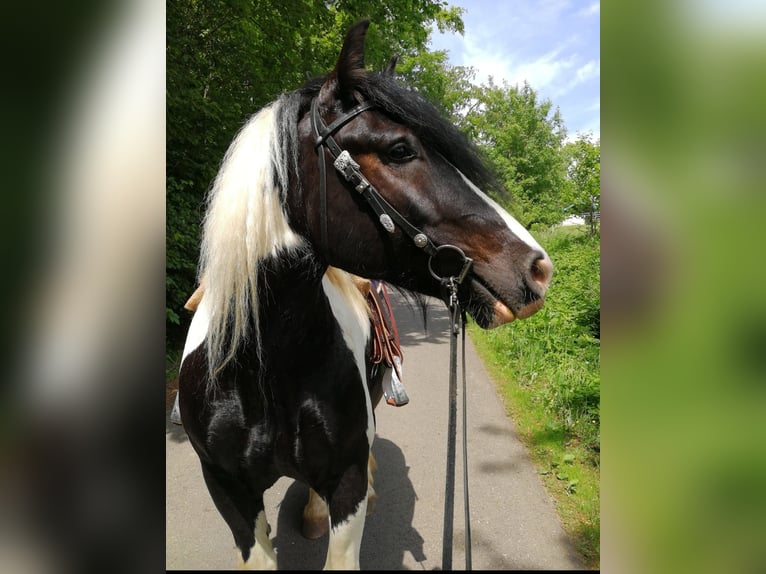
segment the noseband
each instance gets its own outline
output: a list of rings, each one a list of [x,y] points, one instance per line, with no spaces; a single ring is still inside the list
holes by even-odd
[[[359,165],[346,150],[342,150],[334,139],[333,134],[360,114],[375,107],[372,102],[363,102],[336,119],[329,125],[325,125],[319,113],[317,97],[311,103],[311,123],[315,139],[314,143],[318,157],[320,184],[320,213],[321,239],[324,250],[328,250],[327,221],[327,192],[325,154],[327,149],[334,158],[334,167],[368,203],[377,216],[380,223],[387,232],[393,234],[397,226],[413,241],[414,245],[429,255],[429,270],[432,276],[451,291],[460,285],[470,270],[473,262],[460,248],[452,245],[437,246],[424,232],[412,224],[390,204],[362,174]],[[458,273],[441,276],[434,269],[440,254],[455,252],[463,263]]]
[[[450,312],[451,326],[447,461],[444,519],[442,569],[449,570],[452,566],[453,505],[454,501],[457,371],[457,337],[462,326],[463,374],[463,454],[466,570],[471,570],[471,544],[468,487],[466,401],[465,340],[466,313],[461,308],[457,289],[471,269],[473,261],[459,247],[447,244],[438,246],[421,230],[413,225],[391,205],[361,173],[359,164],[353,160],[349,152],[340,148],[332,135],[358,115],[375,107],[371,102],[363,102],[336,119],[329,126],[325,125],[319,113],[317,97],[311,103],[311,121],[318,158],[320,185],[321,240],[324,250],[328,250],[325,150],[329,150],[334,159],[334,167],[368,203],[377,216],[380,223],[387,232],[393,234],[397,226],[408,235],[415,245],[429,255],[428,266],[430,274],[441,284],[444,300]],[[457,255],[462,265],[457,273],[447,273],[443,276],[438,273],[440,253],[443,258]]]

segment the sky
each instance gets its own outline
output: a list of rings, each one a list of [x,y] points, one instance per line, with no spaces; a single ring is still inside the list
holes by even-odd
[[[579,133],[591,132],[596,138],[600,138],[600,0],[451,0],[450,5],[464,8],[463,19],[465,31],[463,36],[453,33],[441,34],[435,27],[431,36],[431,49],[436,50],[448,50],[451,65],[469,66],[475,69],[474,83],[486,83],[490,75],[497,85],[505,80],[511,85],[523,85],[525,79],[538,94],[558,107],[565,123],[570,141]]]

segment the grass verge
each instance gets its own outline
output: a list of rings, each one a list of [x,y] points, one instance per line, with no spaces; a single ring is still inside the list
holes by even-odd
[[[599,263],[600,239],[581,229],[557,228],[537,235],[550,255],[555,267],[554,277],[544,308],[532,318],[490,331],[484,331],[469,322],[468,333],[503,398],[506,411],[515,423],[520,438],[526,445],[544,484],[553,497],[564,528],[573,541],[588,568],[600,568],[600,322]]]
[[[600,569],[600,473],[599,462],[585,446],[562,425],[555,420],[541,403],[534,390],[514,383],[516,376],[514,369],[496,359],[483,331],[474,324],[469,327],[469,333],[479,355],[502,396],[506,411],[515,424],[519,437],[526,446],[547,489],[553,498],[563,527],[582,556],[586,566],[590,569]]]

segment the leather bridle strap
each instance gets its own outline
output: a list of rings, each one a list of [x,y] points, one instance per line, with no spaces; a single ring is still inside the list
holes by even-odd
[[[462,328],[462,446],[463,468],[463,493],[465,528],[464,533],[465,563],[467,571],[472,569],[472,550],[468,482],[467,423],[467,397],[465,352],[466,312],[461,307],[457,293],[458,283],[455,277],[443,278],[443,286],[448,290],[448,300],[447,304],[450,315],[450,368],[448,398],[448,420],[444,510],[443,538],[442,543],[442,571],[452,570],[453,531],[454,496],[455,484],[457,385],[457,338]]]
[[[429,255],[433,256],[436,252],[436,246],[422,231],[413,225],[391,205],[361,173],[359,164],[354,161],[348,151],[342,150],[331,135],[361,113],[374,107],[373,103],[367,102],[357,105],[344,115],[334,120],[329,126],[325,125],[319,113],[317,99],[313,99],[311,107],[311,120],[319,162],[320,192],[320,220],[322,241],[324,249],[328,249],[327,226],[326,171],[324,155],[324,148],[328,149],[334,158],[334,167],[354,188],[367,202],[376,214],[380,223],[388,233],[393,233],[397,226],[412,239],[415,245]]]
[[[338,157],[343,152],[331,136],[342,127],[363,112],[372,108],[375,106],[370,102],[364,102],[356,106],[344,115],[337,118],[327,126],[325,126],[319,114],[317,100],[312,101],[312,123],[315,133],[315,147],[322,145],[326,145],[330,150],[334,157]]]
[[[320,185],[320,221],[322,246],[326,253],[328,248],[327,219],[327,204],[325,152],[325,146],[331,153],[336,158],[343,152],[331,135],[361,113],[373,107],[371,103],[365,102],[356,106],[346,114],[337,118],[329,126],[325,125],[319,113],[317,99],[316,97],[311,103],[311,123],[315,138],[314,143],[318,156],[318,161]]]

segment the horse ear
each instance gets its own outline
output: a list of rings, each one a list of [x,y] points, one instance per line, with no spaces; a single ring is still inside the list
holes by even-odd
[[[398,62],[399,56],[395,54],[390,60],[383,72],[384,75],[389,76],[394,76],[396,66]]]
[[[319,98],[321,103],[329,105],[332,99],[342,99],[347,100],[353,98],[353,93],[358,86],[363,83],[366,76],[364,57],[365,38],[367,30],[370,24],[369,20],[361,20],[349,29],[346,35],[336,66],[328,76],[320,91]]]

